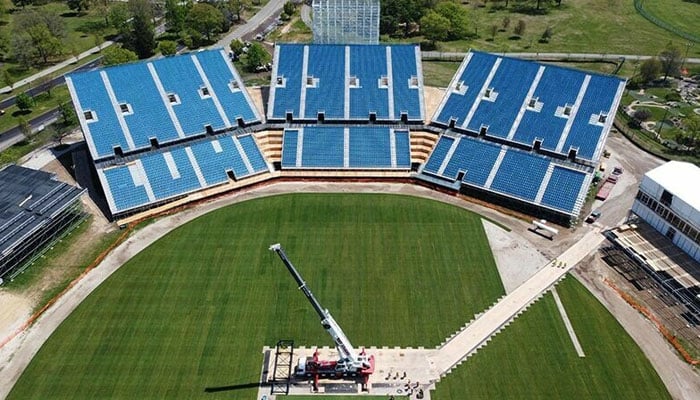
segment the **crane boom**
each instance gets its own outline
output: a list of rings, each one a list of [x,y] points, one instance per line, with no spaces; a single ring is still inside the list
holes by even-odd
[[[306,284],[306,283],[286,255],[280,244],[272,244],[269,249],[277,253],[294,279],[321,319],[321,323],[324,328],[332,338],[339,353],[340,359],[338,366],[343,369],[350,370],[360,370],[370,368],[370,363],[365,356],[358,357],[356,352],[349,340],[327,309],[323,308]]]

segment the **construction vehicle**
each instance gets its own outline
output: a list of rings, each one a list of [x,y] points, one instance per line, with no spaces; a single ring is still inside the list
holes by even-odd
[[[334,361],[326,360],[319,360],[317,349],[311,357],[300,358],[295,370],[295,376],[299,379],[312,379],[314,391],[318,390],[319,379],[348,379],[359,380],[362,384],[362,391],[367,390],[367,384],[369,377],[374,371],[375,365],[374,356],[368,356],[364,349],[358,354],[341,328],[327,309],[323,308],[306,284],[306,283],[286,255],[280,244],[272,244],[269,249],[277,253],[305,296],[321,319],[321,324],[334,341],[340,359]]]

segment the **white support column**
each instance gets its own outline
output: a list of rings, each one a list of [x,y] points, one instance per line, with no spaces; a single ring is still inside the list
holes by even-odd
[[[394,95],[393,91],[394,85],[393,73],[392,60],[391,46],[386,46],[386,64],[387,68],[388,90],[388,103],[389,119],[395,119],[394,100]]]
[[[195,174],[201,187],[206,187],[208,186],[197,160],[191,148],[186,146],[185,151],[190,162],[195,172]]]
[[[350,117],[350,88],[349,84],[350,76],[350,47],[345,45],[345,62],[344,95],[344,119],[349,121]]]
[[[128,166],[128,169],[130,173],[135,186],[144,186],[148,198],[150,202],[154,202],[156,198],[149,180],[144,168],[141,160],[137,159],[134,163]]]
[[[453,155],[455,152],[461,140],[461,137],[457,137],[453,142],[445,157],[442,162],[440,167],[437,171],[438,175],[442,176]]]
[[[205,86],[209,91],[211,97],[217,110],[221,117],[226,127],[228,128],[232,126],[230,121],[227,116],[210,82],[198,59],[195,54],[191,54],[191,58]]]
[[[307,44],[303,49],[302,71],[301,76],[300,104],[299,105],[299,118],[304,120],[305,116],[305,107],[306,97],[307,83],[308,71],[309,51],[309,47]]]
[[[345,127],[343,131],[344,136],[343,153],[344,167],[347,168],[350,166],[350,129],[349,127]]]
[[[272,79],[271,80],[268,104],[267,119],[272,119],[274,114],[274,109],[276,89],[276,85],[278,73],[279,64],[280,60],[280,46],[275,46],[274,49],[273,67],[271,75]]]
[[[441,102],[432,119],[434,120],[438,118],[442,112],[444,107],[455,88],[457,84],[460,80],[471,59],[472,59],[473,53],[469,52],[461,64],[458,70],[453,77],[451,82]]]
[[[235,136],[231,137],[234,143],[236,148],[240,155],[249,174],[253,174],[254,173],[254,169],[247,156],[247,155],[240,142]]]
[[[297,139],[296,158],[296,167],[301,167],[303,162],[303,151],[304,133],[304,129],[299,127]]]
[[[114,111],[130,150],[134,150],[136,146],[135,145],[128,126],[121,111],[119,104],[106,71],[99,72],[101,77],[109,98],[112,104]]]
[[[541,202],[550,180],[554,169],[555,163],[550,162],[547,169],[539,188],[534,200],[535,204],[540,204]]]
[[[391,165],[392,169],[397,167],[396,145],[396,139],[395,132],[394,128],[389,130],[390,140],[390,149],[391,161]]]
[[[565,144],[572,126],[576,118],[577,113],[591,79],[591,75],[586,75],[579,91],[577,97],[569,115],[566,123],[555,151],[560,154]]]
[[[467,129],[468,125],[476,111],[480,103],[497,71],[502,60],[502,58],[497,58],[481,88],[464,121],[462,124],[462,128]]]
[[[185,134],[181,125],[175,113],[172,105],[169,100],[168,96],[164,88],[155,68],[150,61],[147,65],[148,69],[155,84],[160,95],[164,105],[177,132],[179,138],[185,138]]]
[[[501,150],[494,164],[484,185],[484,189],[485,188],[489,189],[499,169],[507,150],[506,148],[502,146]]]
[[[527,109],[529,101],[533,97],[537,87],[546,68],[545,66],[540,66],[534,79],[524,100],[513,124],[508,134],[507,139],[511,141],[516,132]]]

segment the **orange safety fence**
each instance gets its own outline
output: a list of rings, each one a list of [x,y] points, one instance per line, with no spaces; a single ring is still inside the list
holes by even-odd
[[[658,319],[649,309],[641,305],[630,295],[615,285],[612,281],[605,277],[604,282],[614,290],[631,306],[636,310],[642,314],[649,320],[654,323],[659,331],[664,337],[678,352],[685,360],[687,362],[692,365],[700,365],[700,360],[694,359],[677,339]]]

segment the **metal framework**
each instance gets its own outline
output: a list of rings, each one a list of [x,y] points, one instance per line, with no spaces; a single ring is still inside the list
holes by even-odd
[[[271,383],[271,394],[281,394],[288,395],[289,391],[292,374],[292,368],[293,350],[294,344],[293,340],[279,340],[277,344],[276,349],[273,371],[273,377]]]
[[[325,44],[378,44],[379,36],[380,0],[313,0],[312,4],[313,16],[313,22],[312,26],[314,43]]]

